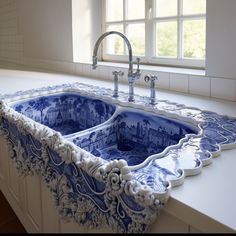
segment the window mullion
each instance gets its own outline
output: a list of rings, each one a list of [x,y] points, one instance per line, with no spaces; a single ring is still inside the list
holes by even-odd
[[[180,59],[182,58],[183,42],[183,19],[182,21],[181,17],[183,14],[183,0],[178,0],[178,17],[177,21],[178,27],[178,42],[177,46],[178,44],[177,53],[177,58]]]
[[[183,48],[183,20],[179,19],[178,20],[178,59],[181,59],[183,56],[183,52],[182,54]]]
[[[154,54],[154,50],[155,48],[154,44],[155,40],[154,35],[154,29],[153,16],[153,12],[154,6],[153,8],[154,0],[148,0],[146,1],[145,2],[145,57],[147,62],[149,62],[151,58]]]
[[[133,35],[128,35],[129,25],[145,23],[145,53],[144,57],[141,57],[143,62],[146,62],[154,64],[172,65],[185,66],[189,66],[204,67],[205,59],[184,58],[184,30],[185,22],[192,20],[203,20],[206,18],[206,14],[202,13],[196,14],[183,15],[183,6],[184,0],[177,0],[178,7],[177,10],[177,16],[169,16],[157,17],[154,12],[156,8],[155,4],[157,0],[145,0],[145,19],[128,19],[128,0],[123,0],[123,16],[122,20],[112,21],[107,21],[106,16],[106,0],[103,0],[103,30],[105,31],[108,26],[114,27],[119,24],[119,25],[123,26],[123,33],[128,37],[130,36],[133,40]],[[156,31],[155,26],[157,22],[161,23],[175,21],[177,24],[177,57],[174,58],[166,56],[161,57],[156,55]],[[109,51],[105,51],[103,45],[102,46],[103,51],[102,56],[105,60],[122,61],[126,61],[128,52],[124,39],[123,41],[124,55],[120,55],[114,54]],[[150,14],[149,9],[152,9]]]

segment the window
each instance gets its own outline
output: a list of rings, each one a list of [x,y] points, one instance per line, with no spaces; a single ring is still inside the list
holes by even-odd
[[[134,56],[141,57],[141,61],[144,63],[166,65],[188,66],[195,67],[205,67],[205,49],[206,15],[206,0],[152,0],[148,1],[142,0],[104,0],[104,21],[103,28],[104,32],[114,30],[124,33],[130,41],[133,49]],[[127,61],[127,49],[122,38],[116,35],[111,35],[105,39],[105,45],[103,48],[103,60]]]

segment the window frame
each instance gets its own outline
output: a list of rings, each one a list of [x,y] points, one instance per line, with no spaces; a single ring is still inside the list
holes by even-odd
[[[154,17],[155,13],[155,0],[145,0],[145,19],[140,19],[130,20],[126,19],[126,12],[125,4],[126,0],[123,0],[123,19],[119,21],[106,21],[106,0],[102,0],[102,32],[106,32],[107,25],[113,25],[122,24],[123,26],[124,33],[126,36],[125,25],[132,23],[145,23],[145,56],[134,56],[134,60],[138,57],[141,59],[141,63],[150,65],[169,66],[181,67],[192,68],[205,68],[205,59],[200,59],[184,58],[181,54],[184,52],[182,51],[183,45],[183,22],[187,20],[206,20],[206,13],[202,14],[188,15],[183,15],[183,0],[177,0],[177,16],[158,17]],[[155,56],[155,26],[156,22],[167,22],[171,20],[177,21],[177,58],[159,57]],[[106,46],[103,46],[102,53],[101,57],[103,61],[118,62],[127,62],[128,58],[128,55],[121,55],[107,54],[105,50]],[[125,53],[128,51],[125,45]]]

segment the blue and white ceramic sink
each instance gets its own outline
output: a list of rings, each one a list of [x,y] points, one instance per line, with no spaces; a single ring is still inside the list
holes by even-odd
[[[116,113],[108,122],[96,129],[88,132],[84,132],[79,135],[75,135],[69,139],[78,146],[86,150],[96,156],[98,156],[106,160],[118,160],[122,159],[126,160],[129,166],[133,166],[141,164],[155,154],[161,153],[168,147],[178,144],[180,140],[187,137],[186,134],[197,134],[200,130],[193,126],[185,122],[185,123],[162,116],[151,113],[141,111],[137,109],[118,108]]]
[[[37,98],[31,99],[24,101],[15,103],[12,107],[14,109],[18,112],[56,131],[59,131],[62,135],[66,135],[87,129],[94,126],[98,125],[104,122],[111,117],[115,110],[115,106],[107,103],[101,100],[91,98],[77,94],[69,93],[60,93],[60,94],[48,96],[42,96]]]
[[[163,100],[158,100],[156,105],[150,105],[147,97],[135,95],[135,102],[127,102],[128,94],[120,92],[119,97],[114,99],[112,90],[77,83],[71,84],[49,87],[0,96],[0,131],[7,141],[10,155],[14,161],[19,172],[25,175],[35,173],[41,175],[49,188],[60,214],[64,218],[73,219],[81,224],[98,228],[103,222],[118,232],[144,232],[147,228],[156,218],[159,211],[167,201],[170,188],[183,183],[185,176],[194,175],[200,173],[203,166],[210,164],[214,156],[220,155],[221,150],[236,147],[236,118],[220,115],[216,113]]]

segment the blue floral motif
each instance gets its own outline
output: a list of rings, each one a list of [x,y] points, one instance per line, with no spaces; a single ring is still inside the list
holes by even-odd
[[[77,94],[64,93],[60,95],[46,96],[18,103],[12,106],[15,110],[39,123],[43,124],[51,128],[56,131],[59,131],[62,135],[66,135],[81,131],[100,124],[108,119],[113,114],[115,110],[115,106],[102,101],[97,99],[93,99],[86,97],[80,96]]]
[[[46,184],[49,188],[53,197],[55,205],[58,209],[60,215],[62,219],[73,219],[78,223],[92,227],[100,227],[102,223],[110,226],[114,231],[123,233],[128,232],[141,232],[145,231],[149,222],[153,221],[158,211],[150,208],[148,210],[136,203],[135,199],[131,196],[124,194],[125,181],[120,178],[120,169],[111,165],[104,178],[105,182],[101,182],[92,177],[80,168],[77,167],[74,163],[66,164],[57,153],[46,146],[41,144],[28,135],[23,134],[12,124],[2,119],[2,129],[6,130],[10,127],[14,127],[10,130],[8,140],[13,152],[10,158],[14,159],[16,166],[20,173],[24,175],[37,173],[42,175]],[[115,181],[117,179],[122,182],[118,183]],[[131,225],[136,224],[136,229]],[[147,218],[144,221],[143,217]]]
[[[0,96],[0,132],[5,137],[8,144],[10,156],[14,161],[19,172],[24,175],[40,173],[50,190],[59,213],[62,218],[71,219],[86,226],[95,227],[106,224],[117,232],[145,232],[150,224],[156,219],[159,211],[167,201],[170,188],[183,183],[185,176],[198,174],[204,166],[210,164],[214,156],[220,155],[221,149],[232,148],[236,146],[236,118],[220,115],[210,111],[206,111],[163,100],[158,101],[156,105],[150,105],[148,98],[136,95],[135,104],[127,103],[127,94],[121,92],[119,98],[112,98],[112,90],[76,83],[19,92]],[[21,101],[20,97],[29,98]]]
[[[149,113],[145,114],[140,112],[129,112],[125,111],[118,114],[108,123],[104,126],[91,133],[84,135],[76,135],[76,137],[72,137],[72,141],[77,145],[95,155],[107,160],[121,159],[125,159],[130,166],[141,164],[148,156],[160,153],[167,147],[178,143],[180,139],[184,138],[186,134],[196,134],[197,132],[196,128],[189,125],[184,125],[173,120],[165,118]]]

